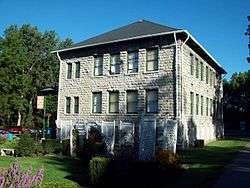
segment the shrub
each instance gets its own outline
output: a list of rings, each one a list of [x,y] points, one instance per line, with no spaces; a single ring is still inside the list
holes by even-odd
[[[43,153],[45,154],[54,153],[59,153],[61,151],[61,147],[62,148],[60,143],[57,143],[55,139],[46,139],[48,140],[44,140],[42,144],[43,149]]]
[[[13,187],[22,188],[20,187],[30,188],[38,186],[42,181],[43,179],[43,169],[39,169],[33,176],[31,165],[30,168],[28,170],[24,171],[21,170],[20,165],[16,162],[12,164],[11,165],[5,172],[3,172],[0,176],[0,188],[6,188]]]
[[[15,149],[18,143],[18,140],[14,140],[10,141],[5,139],[2,141],[1,140],[0,147],[0,148],[11,149]]]
[[[104,179],[107,174],[107,172],[108,166],[111,160],[110,158],[102,157],[93,157],[90,161],[89,165],[90,179],[91,183],[95,185],[101,184],[104,180]]]
[[[159,150],[156,154],[156,158],[155,156],[156,161],[159,165],[161,168],[166,169],[172,166],[178,166],[180,163],[180,157],[176,154],[173,153],[167,150]]]
[[[29,134],[25,133],[20,136],[20,140],[19,140],[17,145],[15,149],[16,149],[18,155],[25,156],[31,156],[35,154],[36,150],[36,142]]]
[[[63,155],[70,155],[70,140],[68,139],[66,140],[62,140],[62,144],[61,149],[63,151],[61,151]]]

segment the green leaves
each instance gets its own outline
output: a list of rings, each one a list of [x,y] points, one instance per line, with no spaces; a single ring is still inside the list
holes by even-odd
[[[5,100],[0,100],[0,121],[0,125],[4,125],[13,124],[9,121],[13,116],[12,121],[16,121],[17,112],[20,111],[23,117],[27,116],[36,115],[37,113],[35,109],[35,102],[38,91],[47,87],[54,87],[57,85],[59,72],[59,64],[55,55],[50,53],[53,50],[63,47],[70,47],[72,44],[72,39],[66,39],[61,41],[55,31],[50,31],[40,32],[37,27],[34,27],[28,24],[20,26],[12,25],[5,30],[4,34],[0,39],[0,94],[0,98]],[[33,122],[26,122],[25,118],[22,119],[22,125],[30,124]],[[26,113],[32,113],[29,115]]]

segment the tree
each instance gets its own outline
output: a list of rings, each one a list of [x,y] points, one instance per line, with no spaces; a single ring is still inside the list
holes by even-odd
[[[249,120],[250,110],[250,71],[239,73],[234,73],[229,81],[225,80],[224,81],[224,119],[227,121],[231,121],[235,120],[240,121],[242,120],[247,121]]]
[[[0,96],[0,125],[11,125],[15,124],[18,125],[31,126],[35,120],[34,115],[37,113],[35,109],[36,97],[39,90],[46,87],[57,87],[59,71],[59,64],[55,55],[50,53],[51,51],[57,49],[65,47],[69,47],[73,44],[71,39],[60,40],[55,31],[49,31],[41,32],[35,27],[26,24],[19,27],[12,25],[6,29],[3,35],[0,39]]]

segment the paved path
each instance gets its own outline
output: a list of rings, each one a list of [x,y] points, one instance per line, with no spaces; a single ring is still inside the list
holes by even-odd
[[[240,153],[237,159],[231,164],[227,166],[224,172],[215,185],[214,188],[250,188],[250,144],[248,144],[248,149],[240,152]]]

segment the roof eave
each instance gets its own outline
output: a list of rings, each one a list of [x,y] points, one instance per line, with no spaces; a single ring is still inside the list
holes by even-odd
[[[184,30],[185,33],[190,36],[190,40],[191,39],[205,52],[211,59],[211,60],[215,62],[221,70],[222,72],[222,74],[227,74],[227,73],[223,68],[217,61],[218,60],[215,60],[213,56],[198,42],[187,30]]]
[[[120,42],[125,41],[138,39],[150,37],[160,36],[174,33],[178,33],[185,32],[184,30],[175,30],[177,31],[164,32],[153,34],[144,35],[140,36],[127,38],[123,39],[121,39],[105,42],[96,43],[87,45],[83,45],[69,48],[66,48],[64,49],[51,51],[51,53],[61,52],[73,50],[78,49],[89,47],[101,45],[107,44]]]

